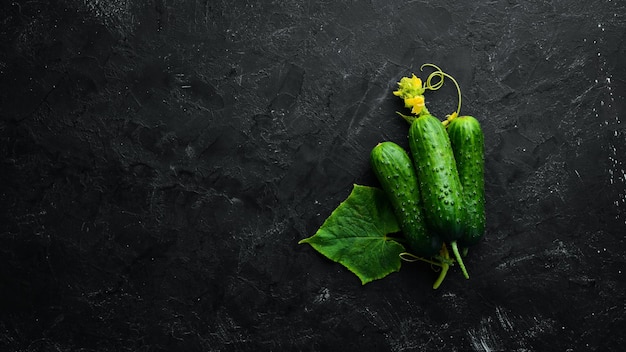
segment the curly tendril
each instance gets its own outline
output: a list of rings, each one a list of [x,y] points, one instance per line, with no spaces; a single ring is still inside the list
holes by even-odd
[[[417,262],[419,261],[427,263],[432,265],[433,266],[441,267],[443,264],[439,262],[434,261],[421,257],[420,257],[408,252],[403,252],[399,254],[401,260],[408,262]]]
[[[457,90],[458,100],[458,104],[456,112],[450,115],[453,118],[459,115],[462,101],[462,97],[460,87],[458,83],[452,76],[447,73],[445,73],[442,69],[435,65],[430,63],[426,63],[420,67],[420,71],[423,71],[424,67],[431,67],[435,69],[427,78],[423,85],[424,89],[433,90],[438,90],[443,86],[444,82],[444,77],[452,80],[455,85]],[[432,79],[439,78],[434,84]],[[449,117],[448,121],[452,119]]]

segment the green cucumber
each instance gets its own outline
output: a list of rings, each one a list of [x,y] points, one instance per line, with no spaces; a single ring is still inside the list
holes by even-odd
[[[418,256],[429,257],[438,253],[442,245],[441,240],[428,231],[425,224],[417,176],[411,158],[402,147],[392,142],[388,141],[377,144],[371,151],[370,160],[372,168],[391,204],[403,234],[411,250]]]
[[[447,126],[447,130],[456,162],[457,168],[463,191],[463,195],[466,208],[465,231],[458,241],[460,246],[465,247],[477,244],[483,236],[485,231],[485,204],[484,181],[484,136],[479,123],[473,116],[463,116],[452,119]]]
[[[462,195],[462,189],[448,135],[440,120],[430,115],[424,115],[414,120],[409,131],[409,142],[416,168],[425,210],[426,219],[432,229],[443,239],[449,243],[460,238],[464,229],[463,222],[465,213]]]
[[[429,228],[445,241],[450,243],[453,252],[466,278],[469,278],[458,249],[457,241],[463,234],[465,222],[465,213],[462,189],[449,137],[441,121],[431,115],[422,115],[412,122],[409,131],[409,143],[416,169],[424,208],[425,217]]]

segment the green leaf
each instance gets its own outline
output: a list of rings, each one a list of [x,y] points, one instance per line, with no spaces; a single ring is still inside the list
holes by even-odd
[[[323,255],[332,260],[341,264],[358,276],[363,284],[382,278],[393,272],[400,271],[401,261],[399,254],[405,251],[405,247],[386,235],[401,231],[390,204],[382,190],[374,187],[363,186],[355,184],[351,193],[331,214],[314,235],[299,242],[299,244],[307,243]]]

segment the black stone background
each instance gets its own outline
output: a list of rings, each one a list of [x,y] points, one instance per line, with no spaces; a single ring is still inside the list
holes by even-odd
[[[0,188],[0,351],[622,351],[625,340],[626,123],[623,119],[626,91],[626,4],[619,0],[399,1],[395,0],[341,1],[60,0],[54,1],[3,1],[0,7],[0,145],[2,158]],[[455,267],[439,290],[430,289],[437,274],[427,265],[405,264],[400,272],[363,286],[352,273],[296,241],[312,235],[330,213],[349,193],[353,184],[377,185],[368,165],[369,150],[378,142],[391,139],[406,147],[407,125],[393,113],[403,107],[391,93],[399,79],[428,62],[435,63],[458,79],[464,94],[462,113],[476,116],[482,123],[486,141],[487,232],[485,240],[471,251],[466,263],[473,277],[466,281]],[[429,96],[430,111],[442,117],[456,109],[456,94],[451,83]]]

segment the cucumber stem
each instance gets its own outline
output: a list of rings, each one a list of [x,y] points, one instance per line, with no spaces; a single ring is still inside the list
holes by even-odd
[[[469,280],[469,275],[465,267],[461,256],[456,241],[451,241],[450,244],[452,248],[452,250],[459,265],[465,278]]]
[[[441,268],[440,274],[436,281],[435,281],[433,285],[433,289],[438,289],[441,284],[446,276],[447,272],[448,272],[449,266],[448,264],[443,264]]]
[[[448,264],[450,257],[446,246],[444,243],[440,252],[443,260],[442,259],[441,266],[441,270],[439,275],[437,279],[434,283],[433,285],[433,289],[438,289],[441,284],[445,278],[447,274],[449,268],[449,264]]]

